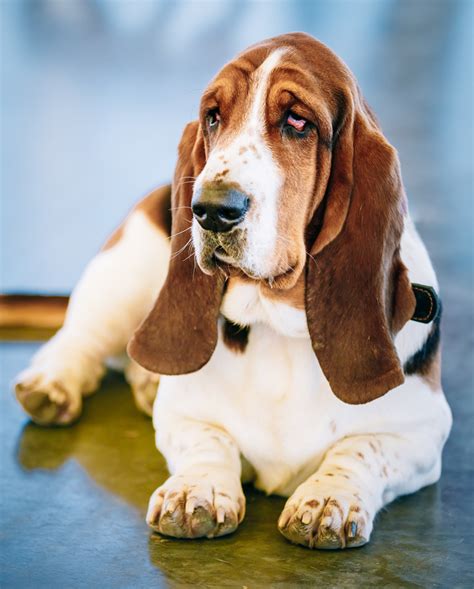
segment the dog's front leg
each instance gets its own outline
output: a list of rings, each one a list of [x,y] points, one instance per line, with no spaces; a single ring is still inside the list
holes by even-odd
[[[83,397],[95,391],[105,371],[105,360],[109,357],[124,353],[127,342],[150,308],[166,276],[170,247],[168,238],[163,231],[153,225],[142,212],[138,211],[131,214],[122,227],[122,237],[115,245],[100,252],[88,265],[72,295],[63,328],[37,352],[28,368],[18,375],[15,385],[16,397],[34,421],[42,425],[71,423],[80,416]],[[149,412],[151,390],[156,392],[157,378],[133,365],[127,371],[127,377],[132,386],[138,406]],[[157,196],[165,190],[156,191]]]
[[[278,523],[281,533],[293,542],[313,548],[332,549],[361,546],[369,541],[376,512],[399,495],[415,492],[423,486],[437,482],[441,469],[441,451],[449,430],[450,419],[447,415],[444,425],[429,432],[400,435],[380,434],[345,437],[330,449],[316,473],[299,486],[287,502]]]
[[[213,537],[229,534],[235,530],[245,515],[245,500],[240,479],[241,467],[239,451],[233,439],[222,429],[206,423],[173,416],[169,416],[154,423],[157,428],[156,440],[158,448],[165,456],[172,476],[154,492],[150,499],[146,522],[155,530],[165,535],[182,538]]]

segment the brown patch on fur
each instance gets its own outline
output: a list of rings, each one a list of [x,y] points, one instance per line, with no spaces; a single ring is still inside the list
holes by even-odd
[[[325,476],[333,477],[335,475],[332,473],[325,473]]]
[[[137,211],[142,211],[154,225],[160,229],[165,235],[170,236],[171,234],[172,216],[171,211],[171,186],[167,185],[154,190],[135,206]]]
[[[297,282],[290,289],[276,288],[271,288],[267,282],[253,280],[242,273],[236,273],[232,275],[228,281],[227,286],[227,292],[240,284],[238,283],[253,283],[257,285],[262,295],[266,298],[279,303],[291,306],[297,309],[304,310],[304,292],[305,286],[304,275],[301,275]]]
[[[261,156],[258,151],[255,145],[250,143],[249,148],[253,153],[255,155],[256,159],[261,159]]]
[[[350,510],[354,512],[359,513],[361,510],[359,506],[358,505],[354,505],[350,507]],[[358,496],[357,496],[358,498],[360,497]]]
[[[140,211],[144,213],[151,222],[167,236],[169,236],[171,231],[171,185],[165,185],[154,190],[137,203],[122,223],[112,234],[107,240],[101,249],[102,252],[110,249],[120,241],[123,235],[126,224],[132,213],[136,211]]]
[[[429,334],[421,349],[405,362],[404,371],[406,375],[416,374],[420,375],[427,383],[430,388],[435,392],[441,392],[441,357],[440,334],[440,315],[434,321]]]
[[[344,513],[340,505],[336,499],[332,499],[328,501],[328,506],[335,508],[339,513],[341,521],[345,520],[344,519]]]
[[[103,246],[102,245],[101,251],[105,251],[112,248],[115,245],[121,240],[124,230],[124,223],[123,223],[112,233]]]
[[[248,147],[244,146],[243,146],[239,149],[238,154],[239,155],[241,155],[247,151],[248,151]]]
[[[250,329],[248,326],[241,326],[233,323],[226,319],[225,318],[223,326],[223,340],[225,345],[230,349],[236,353],[244,353],[247,346]]]
[[[301,310],[305,309],[305,278],[303,273],[301,273],[298,279],[294,284],[294,285],[287,289],[283,288],[270,288],[269,283],[260,282],[260,290],[265,297],[276,302],[288,305]]]
[[[364,460],[365,458],[364,454],[362,452],[358,451],[357,453],[356,451],[356,455],[361,459]]]
[[[311,508],[315,508],[319,506],[320,504],[320,502],[314,499],[312,500],[310,500],[306,502],[305,501],[305,505]]]

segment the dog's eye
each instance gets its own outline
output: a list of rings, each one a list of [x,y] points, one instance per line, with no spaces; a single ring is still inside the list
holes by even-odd
[[[221,118],[218,109],[213,109],[207,112],[206,118],[207,126],[212,130],[216,129],[219,124],[221,120]]]
[[[285,123],[285,127],[291,127],[291,129],[295,131],[299,134],[303,135],[308,125],[308,121],[299,116],[293,112],[290,111],[286,117]]]

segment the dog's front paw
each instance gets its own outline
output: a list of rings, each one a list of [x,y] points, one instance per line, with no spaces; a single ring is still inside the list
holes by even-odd
[[[228,486],[222,479],[218,482],[212,480],[212,472],[207,475],[178,475],[172,476],[160,487],[153,494],[150,500],[146,519],[149,526],[154,530],[164,535],[180,538],[216,537],[232,533],[243,519],[245,512],[245,499],[239,481],[230,480]]]
[[[39,368],[31,367],[20,374],[14,384],[16,397],[24,409],[31,417],[33,421],[41,425],[66,425],[71,423],[79,417],[82,409],[82,398],[79,388],[76,383],[63,378],[58,378]]]
[[[315,482],[302,484],[288,500],[278,522],[279,531],[291,542],[312,548],[327,549],[336,549],[356,547],[366,544],[369,540],[373,525],[373,518],[357,491],[354,493],[331,489]]]

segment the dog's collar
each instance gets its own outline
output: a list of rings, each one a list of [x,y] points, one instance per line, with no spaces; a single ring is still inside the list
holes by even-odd
[[[429,323],[438,317],[441,309],[441,302],[440,298],[434,289],[430,286],[414,283],[412,283],[412,289],[416,299],[416,305],[414,313],[411,320],[423,323]]]

